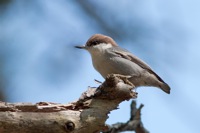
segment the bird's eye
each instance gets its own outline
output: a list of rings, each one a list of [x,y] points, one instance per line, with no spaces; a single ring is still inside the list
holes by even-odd
[[[90,42],[86,44],[89,46],[93,46],[97,45],[101,43],[101,41],[97,40],[92,40],[94,41],[90,41]]]
[[[96,45],[99,44],[99,41],[94,41],[93,40],[92,45]]]

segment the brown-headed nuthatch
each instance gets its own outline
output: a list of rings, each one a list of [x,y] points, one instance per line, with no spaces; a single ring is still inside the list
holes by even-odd
[[[89,38],[89,39],[84,46],[74,46],[77,48],[88,50],[91,55],[94,68],[95,68],[105,79],[108,74],[118,74],[127,76],[131,76],[129,80],[135,87],[142,86],[152,86],[160,88],[165,92],[169,94],[170,92],[170,88],[167,83],[164,82],[147,64],[143,61],[128,51],[121,48],[120,48],[112,38],[101,34],[96,34]]]

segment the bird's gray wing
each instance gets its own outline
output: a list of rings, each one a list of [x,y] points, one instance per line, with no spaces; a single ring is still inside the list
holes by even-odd
[[[151,68],[144,62],[140,59],[134,55],[132,54],[128,51],[119,47],[115,47],[112,49],[112,53],[113,52],[118,56],[120,57],[131,61],[138,65],[149,72],[150,73],[156,76],[158,80],[164,83],[165,83]]]

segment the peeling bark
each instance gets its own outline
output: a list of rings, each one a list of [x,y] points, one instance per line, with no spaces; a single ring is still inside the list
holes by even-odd
[[[124,76],[116,75],[109,75],[104,83],[97,88],[88,88],[88,90],[82,94],[78,101],[66,104],[62,104],[46,102],[42,102],[34,104],[28,103],[10,103],[0,102],[0,132],[3,133],[65,133],[97,133],[101,131],[109,131],[110,128],[105,125],[105,121],[106,121],[110,112],[118,107],[118,105],[123,101],[138,97],[136,93],[132,91],[134,87]]]

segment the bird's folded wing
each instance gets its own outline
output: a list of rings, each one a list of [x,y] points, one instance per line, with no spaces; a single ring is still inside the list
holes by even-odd
[[[150,73],[154,75],[158,78],[158,80],[164,83],[165,83],[151,68],[144,62],[140,59],[126,50],[119,47],[114,47],[116,48],[112,50],[114,53],[120,57],[131,61],[138,65],[149,72]]]

